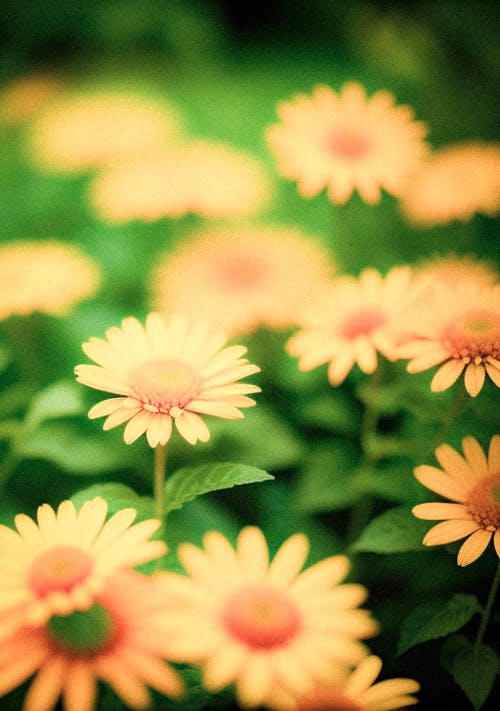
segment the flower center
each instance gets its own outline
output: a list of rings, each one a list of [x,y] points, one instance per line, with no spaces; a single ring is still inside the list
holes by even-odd
[[[368,335],[376,328],[383,324],[386,320],[384,315],[375,310],[366,309],[352,313],[343,323],[340,330],[343,337],[348,340],[353,340],[362,335]]]
[[[244,255],[228,257],[224,262],[219,265],[219,276],[222,284],[226,287],[232,290],[240,290],[253,288],[260,285],[264,282],[265,268],[261,261],[254,255]]]
[[[264,585],[256,585],[236,592],[230,599],[222,614],[222,621],[227,631],[234,637],[252,647],[262,649],[268,649],[286,644],[298,633],[301,627],[301,620],[299,612],[294,604],[284,592]]]
[[[500,474],[496,474],[485,478],[478,483],[471,491],[466,504],[469,512],[472,517],[481,528],[492,532],[500,529]]]
[[[365,135],[355,130],[349,128],[345,128],[329,136],[327,148],[335,157],[340,158],[346,161],[358,161],[366,156],[370,148],[370,144]]]
[[[110,613],[100,604],[95,604],[86,611],[75,611],[66,616],[55,615],[50,618],[47,624],[47,631],[51,641],[65,652],[75,656],[92,656],[104,651],[112,642],[115,637],[116,625]]]
[[[158,412],[169,413],[173,407],[183,408],[197,396],[201,388],[201,379],[196,371],[189,365],[183,361],[176,359],[160,358],[149,361],[133,370],[130,375],[132,386],[138,397],[148,409]]]
[[[489,357],[500,359],[500,322],[497,314],[485,309],[467,312],[463,318],[449,325],[445,330],[442,344],[451,351],[453,358],[462,359],[467,363],[473,361],[478,365]]]
[[[70,546],[59,546],[43,552],[32,564],[29,575],[29,585],[34,593],[40,597],[44,597],[50,593],[58,591],[68,593],[77,585],[85,580],[89,575],[93,566],[93,561],[85,552]]]

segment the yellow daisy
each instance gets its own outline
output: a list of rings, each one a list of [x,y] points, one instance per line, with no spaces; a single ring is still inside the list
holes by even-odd
[[[97,705],[97,682],[101,681],[110,686],[126,705],[134,709],[145,709],[152,704],[148,686],[170,697],[177,698],[183,694],[183,683],[177,673],[163,661],[169,659],[169,634],[164,621],[163,600],[156,576],[144,576],[132,571],[115,573],[97,596],[93,606],[82,612],[51,616],[44,626],[36,628],[23,627],[0,642],[0,696],[10,692],[36,673],[22,705],[21,711],[53,711],[61,697],[63,711],[94,711]]]
[[[411,298],[411,287],[412,273],[409,266],[394,267],[384,278],[373,268],[364,269],[358,278],[347,276],[339,277],[314,305],[300,316],[301,330],[292,336],[287,344],[287,350],[293,356],[298,356],[300,370],[309,370],[328,362],[328,379],[332,385],[341,385],[356,362],[364,373],[373,373],[377,367],[377,351],[393,361],[397,353],[396,339],[399,335],[400,322],[405,309]]]
[[[92,604],[95,593],[102,588],[105,580],[117,570],[144,563],[165,553],[167,548],[161,540],[147,540],[160,527],[160,522],[152,519],[132,525],[137,513],[133,508],[126,508],[116,513],[105,523],[108,503],[100,497],[85,502],[78,514],[71,500],[64,500],[56,511],[46,503],[38,508],[36,521],[22,513],[15,517],[16,530],[0,524],[0,575],[2,582],[0,590],[0,637],[24,620],[34,624],[44,623],[53,614],[67,614],[73,611],[86,609]]]
[[[270,563],[266,540],[260,529],[248,525],[240,532],[235,550],[221,533],[211,532],[204,537],[204,551],[190,544],[182,544],[177,551],[189,577],[170,573],[170,596],[179,601],[172,623],[173,648],[176,659],[202,666],[202,682],[207,691],[216,692],[234,681],[238,703],[244,707],[264,706],[278,683],[295,695],[307,693],[317,679],[328,679],[333,664],[345,667],[360,660],[368,652],[360,640],[374,635],[378,628],[368,611],[357,608],[366,598],[366,588],[357,584],[339,584],[349,570],[349,559],[340,555],[326,559],[301,572],[308,553],[308,539],[302,534],[292,535],[280,548]]]
[[[462,567],[473,562],[483,553],[492,538],[496,552],[500,558],[500,435],[496,435],[490,440],[488,459],[474,437],[466,437],[462,442],[464,457],[447,444],[442,445],[434,452],[442,469],[425,465],[416,467],[414,473],[419,482],[434,492],[449,499],[455,503],[443,503],[439,502],[419,504],[413,508],[414,515],[421,519],[442,521],[428,531],[423,541],[424,545],[440,545],[466,538],[458,553],[458,564]]]
[[[304,197],[313,197],[326,187],[331,202],[338,204],[347,202],[355,189],[366,203],[373,204],[380,200],[381,189],[399,196],[407,179],[416,168],[427,150],[424,140],[427,130],[424,124],[413,119],[413,110],[407,106],[394,106],[394,96],[389,91],[379,91],[369,99],[362,85],[356,82],[346,83],[338,95],[328,86],[317,86],[310,96],[301,94],[278,106],[278,114],[282,122],[267,129],[267,140],[277,160],[280,172],[287,178],[297,181],[299,193]]]
[[[75,370],[79,382],[94,388],[113,393],[119,396],[101,401],[89,411],[89,418],[107,416],[103,428],[107,430],[126,422],[124,440],[128,445],[145,433],[151,447],[166,444],[171,434],[173,420],[179,433],[191,444],[209,439],[210,433],[200,414],[230,419],[243,418],[239,408],[252,406],[256,402],[246,395],[260,391],[257,386],[236,381],[261,370],[241,357],[246,351],[246,347],[237,345],[223,348],[226,337],[223,332],[209,332],[207,322],[200,321],[190,328],[184,316],[174,316],[167,324],[158,313],[148,314],[144,328],[135,317],[124,319],[121,328],[113,327],[106,331],[106,339],[92,338],[83,345],[83,351],[99,365],[78,365]]]
[[[499,281],[499,273],[494,264],[486,260],[478,259],[471,255],[448,254],[437,256],[419,263],[415,267],[415,276],[422,292],[433,290],[436,285],[443,284],[451,286],[469,281],[481,286],[492,286]]]

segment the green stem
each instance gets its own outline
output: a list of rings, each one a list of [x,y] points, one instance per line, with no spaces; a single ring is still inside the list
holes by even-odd
[[[498,590],[500,582],[500,560],[489,591],[489,592],[487,601],[482,614],[481,622],[474,645],[474,653],[477,658],[477,656],[485,634]]]
[[[155,517],[163,522],[164,516],[164,491],[165,483],[166,461],[166,445],[160,445],[160,444],[155,447],[154,468],[154,485]]]

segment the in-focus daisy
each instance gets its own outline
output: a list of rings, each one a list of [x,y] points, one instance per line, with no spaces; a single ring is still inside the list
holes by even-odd
[[[377,367],[377,351],[393,361],[397,357],[396,334],[399,338],[399,324],[407,304],[411,298],[411,268],[407,266],[393,267],[385,277],[373,268],[364,269],[359,277],[343,276],[334,281],[329,289],[325,290],[314,306],[304,311],[300,318],[301,329],[288,340],[287,349],[290,354],[299,357],[299,369],[309,370],[328,362],[328,379],[332,385],[341,385],[356,362],[364,373],[373,373]]]
[[[78,365],[75,370],[78,381],[96,389],[113,393],[119,396],[101,401],[89,411],[89,418],[107,416],[103,428],[107,430],[126,422],[124,440],[128,445],[145,433],[151,447],[165,444],[171,436],[173,420],[179,433],[191,444],[209,439],[210,433],[201,415],[209,415],[229,419],[243,418],[239,408],[255,405],[255,401],[246,395],[260,391],[257,386],[236,381],[261,370],[241,357],[246,351],[246,347],[237,345],[223,348],[226,338],[223,332],[209,332],[207,322],[200,321],[190,328],[184,317],[174,316],[167,324],[158,313],[148,314],[145,327],[132,317],[124,319],[121,327],[111,327],[106,332],[106,339],[92,338],[82,345],[84,352],[99,365]]]
[[[30,119],[49,104],[63,90],[63,82],[55,75],[47,73],[35,73],[18,77],[2,88],[0,92],[0,121],[11,124],[20,124]]]
[[[349,570],[348,558],[340,555],[326,559],[301,572],[308,553],[308,539],[302,534],[292,535],[282,546],[270,563],[266,540],[260,529],[248,525],[239,533],[236,551],[222,534],[210,531],[204,538],[204,551],[190,544],[182,544],[178,550],[179,557],[189,576],[170,574],[171,596],[180,600],[174,618],[180,634],[175,635],[176,659],[202,666],[202,683],[210,692],[216,692],[234,681],[238,703],[244,707],[264,706],[277,684],[293,694],[306,694],[318,679],[328,679],[333,665],[346,666],[357,662],[368,652],[360,640],[377,633],[377,626],[368,611],[357,608],[366,598],[366,588],[357,584],[339,584]]]
[[[33,241],[23,240],[0,245],[0,319],[4,319],[11,315],[24,315],[37,311],[53,315],[63,315],[75,304],[93,295],[99,286],[101,277],[99,268],[91,259],[75,246],[54,240]]]
[[[152,299],[154,308],[164,313],[180,312],[192,316],[207,319],[232,334],[248,333],[260,326],[276,329],[288,328],[296,323],[297,311],[310,301],[318,290],[328,282],[333,272],[333,262],[327,250],[319,241],[293,228],[276,227],[229,228],[210,229],[197,232],[179,244],[176,249],[165,254],[156,268],[152,281]]]
[[[455,503],[438,502],[419,504],[413,508],[414,515],[421,519],[441,521],[426,534],[423,543],[428,546],[445,544],[466,538],[458,553],[458,564],[462,567],[473,562],[483,553],[492,538],[497,555],[500,556],[500,435],[495,435],[490,442],[487,459],[479,443],[471,436],[464,438],[462,444],[464,456],[445,443],[436,449],[435,454],[442,469],[425,465],[416,467],[414,473],[419,482],[432,491],[450,500]]]
[[[103,586],[107,578],[118,570],[144,563],[161,555],[167,550],[163,541],[148,539],[160,525],[159,521],[151,519],[132,525],[137,513],[132,507],[120,510],[105,522],[108,506],[104,499],[98,497],[84,503],[78,514],[71,500],[63,501],[56,511],[46,503],[38,508],[36,522],[25,514],[15,516],[16,530],[0,524],[0,575],[2,583],[0,590],[0,638],[23,621],[36,625],[43,623],[53,614],[67,614],[76,609],[87,609],[92,603],[95,595]]]
[[[500,144],[496,143],[469,142],[444,147],[433,154],[421,166],[408,183],[402,195],[401,207],[408,220],[422,227],[430,227],[456,220],[466,222],[477,213],[493,216],[500,210]]]
[[[61,697],[63,711],[93,711],[97,706],[97,682],[101,681],[110,686],[126,705],[137,710],[150,707],[151,699],[148,686],[172,698],[178,698],[183,693],[183,684],[177,673],[164,661],[169,659],[169,636],[164,613],[164,599],[156,576],[146,576],[130,571],[123,571],[112,576],[89,609],[65,615],[53,615],[44,626],[36,628],[24,627],[0,642],[0,696],[10,692],[36,673],[24,699],[21,711],[53,711]]]
[[[431,388],[434,392],[440,392],[452,386],[464,371],[464,386],[470,396],[476,396],[482,388],[487,373],[496,386],[500,387],[500,286],[483,287],[473,282],[466,281],[452,285],[436,285],[426,300],[423,294],[420,308],[412,316],[412,336],[399,348],[399,357],[410,359],[407,368],[408,372],[415,373],[426,370],[436,365],[442,364],[432,379]]]
[[[281,711],[390,711],[403,708],[418,703],[418,699],[411,695],[419,691],[420,686],[417,681],[407,678],[393,678],[374,683],[382,668],[382,661],[379,657],[372,655],[362,659],[354,671],[345,673],[334,682],[319,684],[308,694],[301,698],[295,699],[276,688],[275,697],[269,707]]]
[[[270,181],[263,167],[256,158],[228,144],[205,140],[196,140],[111,166],[101,172],[94,180],[90,189],[90,201],[101,218],[106,221],[119,224],[133,220],[154,221],[164,217],[177,217],[192,213],[208,218],[225,218],[254,214],[267,205],[272,191]]]
[[[355,189],[366,203],[373,204],[380,200],[381,189],[399,196],[407,179],[416,168],[427,150],[424,140],[427,130],[423,122],[413,120],[413,110],[407,106],[394,106],[394,96],[389,91],[378,91],[369,99],[361,83],[351,82],[344,85],[339,95],[327,86],[317,86],[310,96],[301,94],[278,106],[278,114],[282,122],[267,129],[267,140],[277,160],[280,172],[287,178],[297,181],[299,193],[304,197],[313,197],[326,187],[331,202],[338,204],[347,202]]]

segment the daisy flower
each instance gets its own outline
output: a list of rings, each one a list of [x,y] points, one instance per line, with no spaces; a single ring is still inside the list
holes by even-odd
[[[155,576],[144,576],[132,571],[123,571],[114,575],[97,597],[91,608],[66,615],[53,615],[44,626],[36,628],[22,627],[0,643],[0,696],[10,692],[36,673],[23,702],[21,711],[53,711],[61,697],[63,711],[94,711],[97,701],[97,682],[101,681],[110,686],[126,705],[134,709],[143,709],[149,707],[151,699],[148,686],[172,698],[178,698],[183,692],[183,684],[177,673],[164,661],[169,659],[169,635],[164,620],[164,601]]]
[[[440,392],[452,386],[464,371],[464,386],[471,397],[476,396],[482,388],[487,374],[496,385],[500,388],[500,285],[485,287],[474,282],[467,281],[451,286],[446,285],[436,286],[425,300],[424,295],[419,309],[412,317],[412,335],[400,346],[399,357],[409,359],[407,370],[411,373],[421,372],[441,363],[430,384],[433,392]]]
[[[178,555],[189,576],[170,573],[171,596],[180,600],[174,621],[181,633],[175,637],[175,659],[202,666],[202,682],[207,691],[216,692],[234,681],[238,703],[244,707],[264,706],[278,683],[294,694],[308,693],[316,679],[328,678],[332,665],[346,666],[358,662],[366,653],[366,647],[359,640],[376,634],[377,626],[367,610],[357,609],[366,597],[366,588],[357,584],[339,584],[349,570],[348,558],[340,555],[326,559],[301,572],[308,553],[308,539],[302,534],[292,535],[281,547],[270,563],[266,540],[260,529],[248,525],[239,533],[236,551],[221,533],[211,532],[204,537],[204,551],[190,544],[179,545]]]
[[[76,303],[90,297],[96,292],[101,280],[100,270],[92,260],[75,246],[54,240],[33,241],[25,240],[0,245],[0,319],[4,319],[14,314],[25,315],[36,311],[54,315],[63,315]]]
[[[308,199],[326,188],[330,200],[337,205],[347,202],[355,189],[366,203],[373,204],[380,200],[381,189],[398,196],[408,177],[416,168],[427,150],[424,140],[427,130],[424,124],[413,119],[413,110],[407,106],[394,106],[394,96],[389,91],[380,91],[368,98],[362,84],[351,82],[344,85],[339,95],[327,86],[317,86],[310,96],[301,94],[278,106],[278,114],[282,122],[267,129],[267,141],[277,160],[280,172],[287,178],[297,181],[299,194]]]
[[[430,529],[422,542],[426,545],[440,545],[466,538],[458,553],[458,564],[462,567],[473,562],[483,553],[492,538],[497,555],[500,557],[500,435],[495,435],[490,442],[487,459],[477,440],[471,436],[464,438],[462,443],[464,458],[449,445],[443,444],[434,452],[442,469],[425,465],[416,467],[414,473],[419,482],[432,491],[451,500],[453,504],[437,502],[420,504],[413,508],[414,515],[422,519],[443,521]]]
[[[231,334],[248,334],[260,326],[276,329],[285,329],[295,324],[297,311],[311,300],[316,292],[329,281],[334,270],[332,260],[327,250],[319,241],[293,228],[273,227],[207,229],[193,234],[161,258],[152,279],[152,299],[154,307],[165,313],[177,311],[212,321]]]
[[[161,540],[147,540],[160,527],[160,522],[152,519],[132,525],[137,513],[133,508],[126,508],[116,513],[105,522],[108,506],[104,499],[98,497],[84,503],[78,514],[71,500],[64,500],[56,511],[46,503],[38,508],[36,521],[22,513],[15,517],[16,530],[0,524],[0,575],[3,583],[0,592],[0,637],[24,620],[36,625],[43,623],[53,614],[67,614],[73,611],[86,609],[92,604],[95,593],[102,588],[107,578],[117,570],[141,564],[165,554],[167,548]]]
[[[499,272],[492,263],[486,260],[478,259],[471,255],[446,254],[437,256],[419,263],[415,267],[415,276],[422,291],[430,291],[438,284],[443,284],[452,287],[458,283],[463,283],[469,281],[481,286],[492,286],[499,281]]]
[[[159,314],[153,313],[147,316],[145,328],[133,317],[123,319],[121,328],[113,327],[106,331],[106,339],[92,338],[82,346],[87,356],[99,365],[78,365],[75,370],[78,382],[120,396],[102,401],[89,410],[89,418],[107,416],[103,428],[107,430],[126,422],[124,440],[128,445],[145,433],[151,447],[166,444],[171,434],[173,420],[179,433],[191,444],[209,439],[210,433],[200,414],[230,419],[243,418],[239,408],[252,406],[256,402],[246,395],[260,391],[257,386],[236,381],[261,370],[241,357],[246,351],[246,347],[238,345],[222,348],[227,337],[221,332],[209,332],[207,322],[200,321],[190,328],[184,316],[174,316],[167,324]]]
[[[385,278],[376,270],[372,268],[364,269],[359,277],[343,276],[334,281],[329,289],[325,290],[314,306],[304,311],[300,318],[301,330],[292,336],[287,343],[287,349],[290,355],[299,357],[299,369],[307,371],[328,362],[328,379],[332,385],[341,385],[356,362],[364,373],[373,373],[377,367],[377,351],[393,361],[397,355],[396,338],[404,309],[411,298],[411,285],[412,273],[409,265],[392,268]]]

